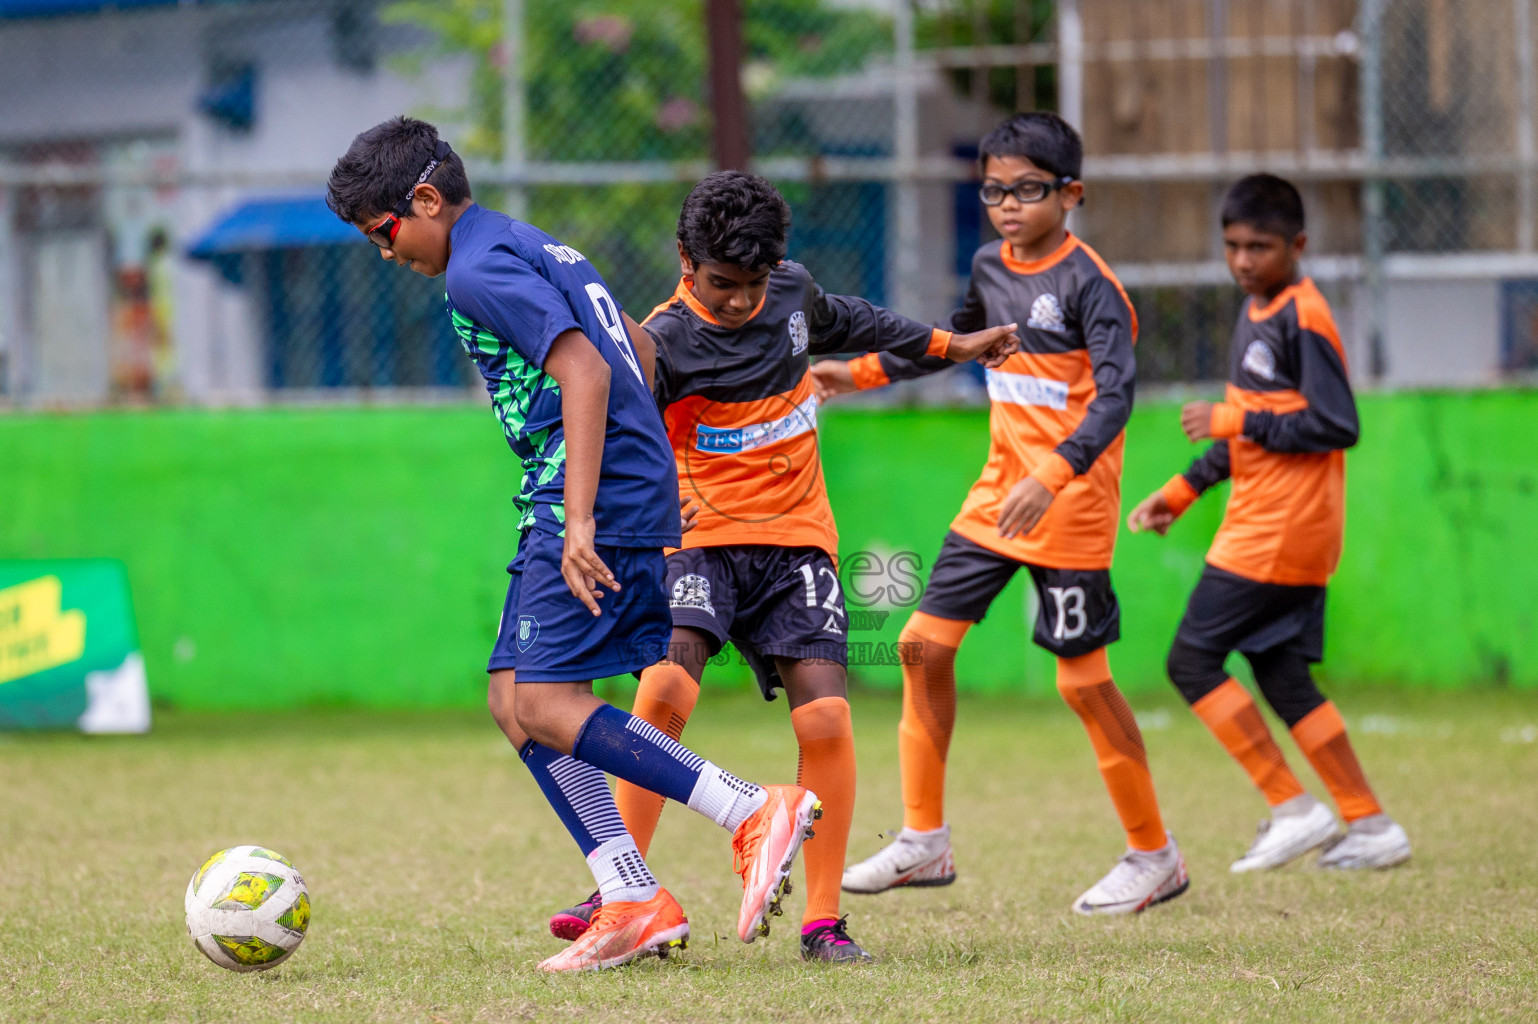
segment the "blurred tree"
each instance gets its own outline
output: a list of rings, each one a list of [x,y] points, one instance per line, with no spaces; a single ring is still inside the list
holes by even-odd
[[[532,161],[700,160],[710,152],[702,0],[680,0],[660,5],[652,0],[525,0],[524,66],[527,158]],[[590,255],[624,299],[643,309],[670,293],[677,268],[671,242],[678,208],[690,182],[656,184],[542,185],[529,189],[529,219]],[[891,52],[890,21],[870,11],[831,6],[824,0],[744,0],[745,78],[750,100],[763,100],[785,79],[856,72],[871,55]],[[459,125],[455,143],[461,154],[492,162],[501,158],[504,93],[503,8],[502,0],[398,0],[381,13],[386,23],[414,25],[429,33],[430,45],[405,61],[408,68],[420,68],[426,61],[451,57],[470,59],[470,92],[465,109],[423,112]],[[776,133],[762,140],[777,152],[805,151],[807,140]]]

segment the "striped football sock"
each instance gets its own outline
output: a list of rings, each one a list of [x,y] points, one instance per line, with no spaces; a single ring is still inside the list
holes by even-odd
[[[644,902],[656,895],[659,886],[621,820],[603,773],[593,766],[530,741],[519,752],[544,794],[586,857],[604,902]]]

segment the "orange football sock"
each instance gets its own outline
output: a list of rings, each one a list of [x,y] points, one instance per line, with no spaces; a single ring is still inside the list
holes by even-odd
[[[1192,704],[1192,709],[1244,769],[1263,794],[1268,805],[1274,807],[1305,792],[1289,767],[1250,695],[1237,680],[1230,678]]]
[[[1343,818],[1347,823],[1381,812],[1381,808],[1374,796],[1347,736],[1345,724],[1332,702],[1326,701],[1295,724],[1291,730],[1293,737],[1333,797]]]
[[[1129,847],[1148,852],[1161,849],[1168,844],[1141,736],[1131,709],[1113,681],[1105,650],[1101,649],[1075,658],[1058,658],[1056,678],[1058,691],[1084,724],[1096,754],[1098,767],[1127,837]]]
[[[954,663],[957,649],[971,622],[945,619],[915,611],[900,634],[903,668],[903,706],[898,739],[904,810],[904,828],[930,832],[945,825],[944,804],[945,763],[955,720],[955,686]]]
[[[808,702],[789,713],[799,746],[797,784],[813,791],[823,805],[823,816],[815,826],[815,835],[803,845],[803,858],[808,892],[803,924],[840,917],[840,887],[856,792],[856,765],[850,708],[846,698],[830,696]]]
[[[699,696],[699,686],[681,666],[664,660],[643,670],[632,712],[675,740],[679,739]],[[616,780],[615,801],[624,824],[633,837],[642,856],[646,856],[665,802],[663,796],[621,780]]]

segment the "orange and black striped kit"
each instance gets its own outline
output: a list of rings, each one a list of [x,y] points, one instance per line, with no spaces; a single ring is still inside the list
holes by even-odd
[[[817,404],[809,371],[809,356],[880,348],[914,358],[944,353],[951,334],[907,319],[857,297],[825,294],[802,265],[786,260],[773,269],[763,301],[748,322],[737,328],[722,327],[681,281],[672,299],[656,308],[644,323],[657,342],[656,395],[674,451],[683,493],[694,495],[703,507],[694,529],[684,535],[684,549],[742,544],[817,547],[836,558],[837,534],[822,477],[816,439]]]
[[[1225,514],[1177,632],[1168,661],[1170,676],[1197,714],[1246,771],[1269,804],[1279,806],[1304,794],[1245,688],[1226,673],[1225,658],[1236,649],[1250,660],[1258,687],[1312,763],[1348,822],[1381,812],[1356,758],[1339,714],[1314,683],[1309,666],[1323,657],[1325,588],[1340,559],[1344,528],[1345,450],[1357,442],[1359,426],[1342,344],[1327,302],[1312,281],[1304,277],[1264,303],[1249,297],[1234,328],[1225,401],[1212,407],[1210,426],[1214,444],[1162,489],[1170,509],[1179,515],[1208,488],[1229,477],[1233,486]]]
[[[979,546],[1021,563],[1058,569],[1101,570],[1110,568],[1118,529],[1124,430],[1133,401],[1137,320],[1130,302],[1112,271],[1091,248],[1070,233],[1059,249],[1037,261],[1023,262],[1012,257],[1008,242],[987,243],[974,255],[970,288],[963,303],[943,326],[958,332],[976,331],[991,323],[1018,322],[1021,350],[987,373],[991,444],[987,462],[950,529]],[[1057,497],[1039,524],[1027,534],[1006,540],[997,533],[1000,510],[1010,489],[1027,475],[1035,478]],[[862,389],[943,369],[937,359],[907,360],[894,353],[881,353],[855,360],[855,381]]]
[[[954,655],[970,624],[980,619],[1016,571],[1027,566],[1040,599],[1035,642],[1057,655],[1057,687],[1088,732],[1101,773],[1131,848],[1151,852],[1168,844],[1139,732],[1130,709],[1113,682],[1105,646],[1119,637],[1119,608],[1109,575],[1118,528],[1124,432],[1134,398],[1136,314],[1114,274],[1093,250],[1070,233],[1053,252],[1033,262],[1016,259],[1008,242],[987,243],[974,255],[969,293],[944,327],[969,332],[991,323],[1017,323],[1021,349],[986,374],[991,405],[989,457],[943,543],[921,602],[901,634],[905,642],[922,646],[916,664],[904,666],[904,712],[898,728],[906,828],[924,832],[942,826],[945,764],[955,717]],[[1009,492],[1028,477],[1055,496],[1039,523],[1022,535],[1000,537],[999,518]],[[934,358],[908,359],[884,352],[858,358],[851,370],[857,386],[872,387],[942,369]]]
[[[1180,513],[1211,485],[1231,476],[1233,488],[1222,524],[1207,557],[1207,564],[1252,581],[1285,585],[1324,586],[1338,564],[1344,532],[1345,450],[1357,441],[1358,421],[1341,341],[1326,300],[1307,277],[1262,305],[1249,298],[1238,320],[1232,342],[1230,377],[1224,402],[1214,407],[1211,425],[1215,442],[1185,473],[1166,484],[1165,495],[1173,510]]]

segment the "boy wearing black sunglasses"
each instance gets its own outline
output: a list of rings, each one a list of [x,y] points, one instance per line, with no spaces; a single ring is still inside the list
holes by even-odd
[[[944,540],[921,602],[902,632],[902,642],[922,646],[922,656],[904,662],[904,708],[898,734],[905,825],[895,842],[843,873],[844,890],[871,894],[902,886],[943,886],[955,880],[954,859],[943,807],[945,764],[955,719],[955,655],[963,637],[1021,568],[1029,571],[1040,601],[1034,641],[1057,656],[1057,688],[1088,731],[1100,770],[1126,835],[1127,851],[1108,874],[1073,903],[1081,914],[1131,914],[1180,895],[1189,886],[1183,857],[1164,829],[1139,729],[1111,674],[1105,648],[1119,637],[1119,608],[1109,572],[1118,527],[1123,434],[1134,396],[1136,314],[1114,274],[1099,256],[1066,229],[1067,216],[1083,199],[1081,140],[1073,128],[1052,113],[1014,115],[981,140],[982,201],[1001,240],[984,244],[973,257],[970,287],[962,306],[941,326],[960,332],[1001,321],[1019,321],[1020,351],[987,372],[992,434],[988,462]],[[821,397],[937,372],[943,362],[882,352],[813,366]]]
[[[473,204],[463,166],[429,123],[398,117],[360,134],[329,176],[327,205],[381,248],[382,256],[430,277],[445,275],[448,312],[463,345],[480,370],[508,445],[523,462],[518,549],[488,673],[491,712],[588,861],[604,901],[582,939],[539,964],[542,971],[600,970],[684,946],[690,927],[677,902],[655,880],[615,808],[605,772],[689,806],[730,830],[744,888],[737,929],[744,943],[766,933],[811,822],[822,813],[816,795],[801,786],[759,786],[736,777],[592,694],[593,679],[639,671],[664,657],[671,632],[663,550],[681,543],[678,482],[671,447],[650,392],[656,352],[648,337],[622,310],[585,256],[535,227]]]

